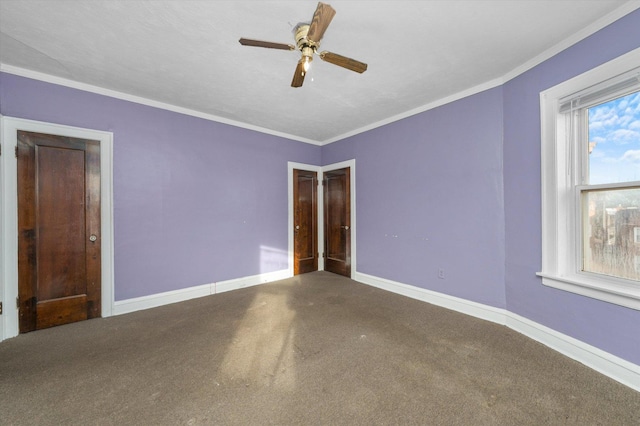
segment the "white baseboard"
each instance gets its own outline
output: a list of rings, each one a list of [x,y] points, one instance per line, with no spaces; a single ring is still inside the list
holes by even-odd
[[[625,360],[579,340],[556,331],[552,329],[511,312],[507,312],[507,327],[516,331],[553,349],[560,353],[585,365],[639,392],[640,392],[640,366]]]
[[[290,270],[286,269],[269,273],[262,274],[246,277],[224,281],[213,284],[214,288],[213,294],[244,288],[288,278],[293,276]]]
[[[497,308],[390,280],[356,272],[355,277],[356,281],[405,296],[506,326],[557,351],[562,354],[583,364],[635,390],[640,392],[640,366],[632,363],[595,347],[501,308]]]
[[[292,275],[288,269],[273,272],[207,284],[161,293],[114,302],[112,314],[119,315],[152,308],[206,296],[274,281],[287,278]]]
[[[362,273],[356,271],[354,280],[366,284],[398,294],[446,308],[492,322],[504,325],[506,325],[505,310],[436,292],[382,278],[377,277]]]

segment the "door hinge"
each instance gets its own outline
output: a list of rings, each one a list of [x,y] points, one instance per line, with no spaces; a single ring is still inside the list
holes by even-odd
[[[19,297],[16,297],[16,309],[19,309],[20,307],[20,302]]]
[[[0,315],[2,315],[3,303],[4,302],[0,302]]]
[[[18,158],[18,146],[15,146],[15,157]]]

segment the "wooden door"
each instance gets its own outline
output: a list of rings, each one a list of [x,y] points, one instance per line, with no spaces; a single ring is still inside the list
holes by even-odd
[[[317,227],[317,172],[293,169],[293,178],[294,186],[293,190],[294,204],[294,275],[306,273],[318,270]]]
[[[73,138],[18,131],[18,261],[19,321],[20,333],[101,316],[100,171],[100,142]]]
[[[350,168],[345,168],[324,173],[324,202],[325,270],[331,272],[349,277],[351,276],[351,233],[350,210]]]

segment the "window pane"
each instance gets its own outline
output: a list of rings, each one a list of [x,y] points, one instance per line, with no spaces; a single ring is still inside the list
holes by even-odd
[[[640,240],[638,236],[640,232],[640,187],[612,190],[582,191],[582,198],[585,215],[583,226],[583,270],[585,271],[640,281]]]
[[[596,106],[588,109],[589,133],[589,171],[588,184],[595,184],[640,181],[640,91],[630,94]]]

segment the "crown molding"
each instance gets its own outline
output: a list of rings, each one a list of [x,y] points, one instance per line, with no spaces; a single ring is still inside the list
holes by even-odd
[[[573,34],[559,43],[555,45],[511,71],[503,76],[503,84],[531,69],[590,36],[639,8],[640,8],[640,0],[633,0],[628,2],[584,28],[578,32]]]
[[[278,137],[319,146],[327,145],[421,113],[458,100],[504,84],[538,65],[632,12],[640,8],[640,0],[631,0],[569,37],[500,77],[410,110],[333,137],[325,140],[315,140],[237,121],[210,114],[109,89],[63,78],[2,63],[0,63],[0,72],[3,72],[102,95],[200,118]]]
[[[504,84],[556,55],[639,8],[640,8],[640,0],[633,0],[628,2],[569,37],[500,77],[427,104],[407,111],[354,130],[323,141],[320,145],[325,145],[342,140],[391,123],[438,107]]]
[[[317,141],[278,131],[237,121],[187,108],[182,107],[122,92],[43,73],[2,63],[0,63],[0,72],[11,74],[23,77],[67,87],[114,98],[139,104],[170,111],[232,126],[275,136],[286,139],[317,145],[322,145]]]

